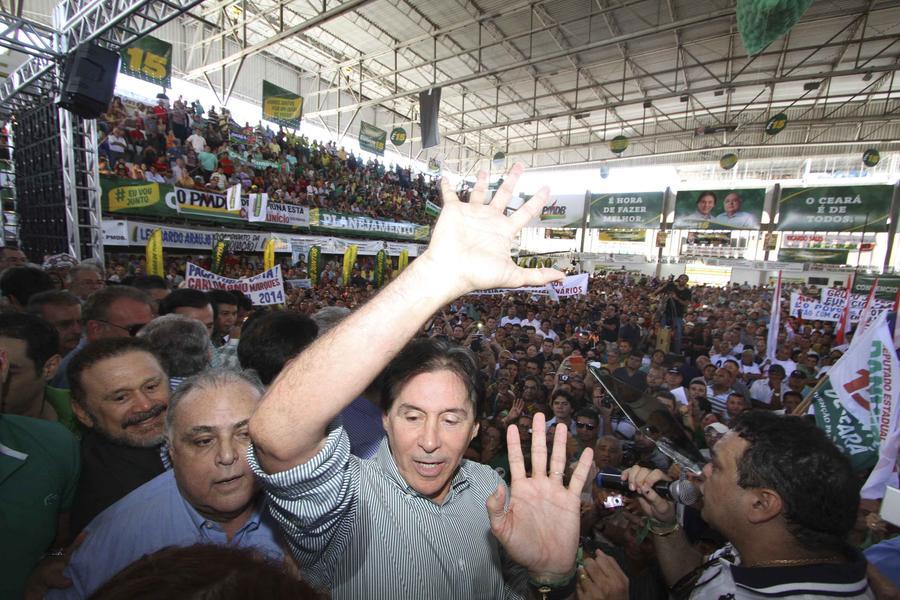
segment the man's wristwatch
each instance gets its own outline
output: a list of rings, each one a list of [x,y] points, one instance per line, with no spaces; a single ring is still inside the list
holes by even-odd
[[[576,590],[577,577],[576,576],[577,571],[573,570],[571,574],[566,578],[560,580],[548,582],[534,580],[529,575],[528,582],[529,588],[536,592],[541,600],[565,600],[574,594]]]

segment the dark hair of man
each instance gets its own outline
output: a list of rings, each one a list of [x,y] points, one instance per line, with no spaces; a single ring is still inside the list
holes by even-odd
[[[173,313],[177,308],[184,307],[196,308],[201,309],[210,304],[213,308],[215,318],[216,306],[205,292],[198,290],[186,288],[173,290],[167,297],[160,301],[159,308],[159,315],[163,315]]]
[[[67,373],[70,386],[70,394],[73,401],[83,403],[85,399],[85,392],[81,379],[82,373],[89,368],[101,361],[133,352],[145,352],[152,355],[158,362],[162,363],[145,340],[131,337],[119,337],[97,340],[89,343],[73,357],[68,366]]]
[[[59,352],[59,336],[57,330],[44,320],[34,315],[22,313],[9,313],[0,315],[0,336],[24,341],[26,348],[26,355],[34,364],[36,372],[40,373],[46,361]]]
[[[780,374],[783,378],[786,374],[784,367],[778,364],[774,364],[769,366],[768,373],[769,375],[776,374]]]
[[[574,397],[571,393],[564,389],[557,389],[552,392],[551,397],[551,403],[557,399],[557,398],[561,397],[568,401],[570,405],[574,406]]]
[[[288,573],[281,563],[270,559],[255,549],[211,544],[198,544],[187,547],[168,547],[148,555],[133,563],[110,579],[91,596],[92,600],[154,600],[161,597],[176,598],[200,598],[220,600],[241,600],[248,598],[314,600],[324,597],[303,581]]]
[[[238,300],[236,296],[232,291],[219,289],[208,290],[207,295],[210,301],[217,309],[219,304],[225,304],[238,306]]]
[[[480,384],[478,363],[474,355],[469,349],[451,344],[446,341],[433,338],[416,338],[409,342],[391,361],[379,376],[381,393],[381,405],[385,413],[389,412],[395,400],[405,385],[414,377],[421,374],[439,371],[450,371],[458,377],[465,387],[468,398],[472,405],[476,417],[481,414],[484,392]]]
[[[580,417],[584,418],[588,418],[592,420],[595,426],[599,426],[599,414],[594,409],[586,407],[578,410],[574,416],[576,418]]]
[[[846,538],[856,522],[860,485],[854,474],[849,459],[830,441],[822,430],[800,417],[775,415],[764,411],[749,411],[738,416],[732,426],[733,430],[750,444],[738,462],[738,485],[744,488],[769,488],[778,493],[784,503],[783,514],[788,529],[800,545],[809,550],[824,551],[840,551],[846,548]],[[828,502],[822,502],[822,490],[827,490]]]
[[[727,359],[723,362],[722,366],[723,366],[729,363],[733,363],[734,365],[739,367],[741,365],[740,364],[737,360],[731,359]]]
[[[0,292],[3,296],[13,298],[23,307],[27,304],[32,296],[41,292],[55,289],[53,279],[41,269],[33,267],[13,267],[5,270],[0,278]]]
[[[783,393],[782,401],[790,396],[799,400],[802,402],[803,398],[802,393],[794,390],[790,390]]]
[[[130,285],[135,288],[148,292],[152,290],[168,290],[169,288],[165,279],[157,275],[144,275],[133,277],[129,284]]]
[[[53,289],[35,294],[30,298],[26,308],[26,312],[40,316],[45,306],[67,307],[83,304],[77,296],[66,290],[57,290]]]
[[[177,314],[172,314],[158,317],[143,327],[138,334],[139,338],[146,340],[159,359],[161,365],[169,377],[188,377],[196,374],[209,367],[213,350],[212,342],[205,326],[199,321]]]
[[[655,397],[660,398],[664,398],[671,401],[676,402],[676,397],[669,391],[662,390],[655,393]]]
[[[250,298],[244,294],[238,291],[232,291],[232,293],[235,297],[237,301],[237,305],[239,310],[249,311],[253,310],[253,306],[252,302]]]
[[[252,323],[244,329],[238,345],[238,357],[242,368],[255,370],[264,385],[271,384],[288,361],[293,358],[314,341],[318,333],[318,326],[309,316],[293,312],[276,311],[266,313],[254,319]]]
[[[123,299],[129,299],[151,306],[151,298],[144,292],[133,287],[121,286],[107,286],[93,293],[87,300],[84,305],[82,313],[82,320],[86,323],[91,320],[105,321],[108,320],[108,311],[111,305],[117,301]]]

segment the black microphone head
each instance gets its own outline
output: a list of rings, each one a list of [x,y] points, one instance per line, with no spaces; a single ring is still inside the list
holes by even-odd
[[[691,482],[687,480],[678,480],[671,483],[668,488],[669,493],[672,499],[682,504],[688,505],[692,505],[698,502],[701,496],[699,488]]]

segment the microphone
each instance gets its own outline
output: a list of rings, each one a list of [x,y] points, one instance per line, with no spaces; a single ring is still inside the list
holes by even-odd
[[[701,495],[698,487],[689,481],[684,480],[669,481],[658,481],[651,488],[662,497],[686,505],[693,505],[699,500]],[[630,494],[634,493],[629,487],[629,483],[622,480],[620,475],[609,473],[599,472],[594,481],[600,487],[616,490]]]

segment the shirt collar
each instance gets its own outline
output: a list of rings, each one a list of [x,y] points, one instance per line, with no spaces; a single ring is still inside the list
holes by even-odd
[[[376,453],[372,460],[376,463],[387,477],[406,494],[423,498],[431,502],[407,483],[398,469],[389,445],[389,439],[386,435],[382,440]],[[459,465],[451,483],[450,490],[443,503],[446,504],[458,493],[469,486],[467,471],[467,462],[464,458]]]
[[[203,516],[189,503],[179,491],[179,494],[194,526],[198,532],[206,529],[221,528],[218,522],[214,521]],[[259,527],[264,507],[265,499],[265,494],[259,493],[254,505],[254,509],[247,521],[238,531],[235,537],[245,531],[251,530],[255,530]]]
[[[866,568],[867,564],[861,553],[853,549],[850,562],[840,563],[825,563],[793,566],[747,567],[731,564],[730,568],[733,580],[738,586],[755,590],[766,595],[777,591],[779,595],[788,595],[789,591],[793,593],[816,591],[822,592],[829,589],[838,589],[860,593],[867,588]]]

